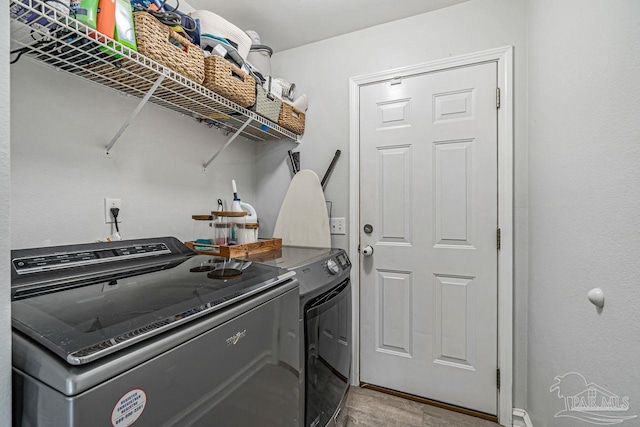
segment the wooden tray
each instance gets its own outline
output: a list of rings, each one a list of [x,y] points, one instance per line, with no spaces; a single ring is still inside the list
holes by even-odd
[[[265,252],[257,253],[235,258],[240,261],[248,261],[262,263],[270,261],[275,260],[282,257],[282,248],[280,248]]]
[[[190,241],[185,242],[185,245],[195,252],[201,254],[219,256],[227,258],[247,257],[248,256],[271,251],[282,248],[282,238],[273,238],[271,239],[261,239],[257,242],[239,245],[225,246],[217,246],[211,245],[211,251],[206,251],[196,250],[194,242]],[[197,246],[209,246],[198,243]]]

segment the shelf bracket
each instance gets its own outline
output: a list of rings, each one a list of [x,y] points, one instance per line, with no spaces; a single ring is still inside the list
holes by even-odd
[[[121,136],[129,126],[142,109],[165,78],[165,74],[160,75],[153,85],[141,100],[137,106],[123,124],[119,130],[114,136],[109,143],[105,148],[106,155],[108,156],[110,151]]]
[[[237,136],[239,136],[249,124],[253,120],[250,116],[244,123],[229,139],[222,148],[219,149],[203,166],[203,173],[206,172],[207,167],[235,140]]]

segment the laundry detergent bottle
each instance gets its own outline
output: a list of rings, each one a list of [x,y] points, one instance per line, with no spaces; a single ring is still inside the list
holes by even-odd
[[[236,181],[232,179],[233,200],[230,211],[233,212],[243,212],[237,190]]]
[[[258,220],[257,213],[254,207],[249,204],[244,202],[240,202],[243,211],[247,212],[244,225],[238,225],[237,230],[238,235],[237,240],[239,244],[244,244],[253,243],[258,241],[258,231],[259,225]]]
[[[230,210],[232,212],[245,212],[242,208],[240,199],[238,196],[236,181],[232,179],[233,201]],[[231,228],[230,239],[233,243],[238,243],[238,238],[237,233],[239,223],[240,224],[244,225],[245,221],[244,215],[241,218],[233,216],[234,222]]]
[[[83,23],[92,29],[96,29],[97,23],[97,16],[99,0],[71,0],[70,5],[71,10],[74,17],[79,21]]]

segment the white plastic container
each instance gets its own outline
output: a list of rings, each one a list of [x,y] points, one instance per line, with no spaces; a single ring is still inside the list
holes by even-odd
[[[249,204],[244,202],[240,202],[240,205],[243,211],[248,213],[245,219],[247,223],[256,223],[258,222],[257,213],[255,209],[252,205]]]
[[[245,61],[251,47],[251,38],[243,31],[239,28],[222,17],[208,10],[197,10],[189,14],[192,18],[200,20],[201,29],[201,33],[221,37],[236,44],[238,52]]]

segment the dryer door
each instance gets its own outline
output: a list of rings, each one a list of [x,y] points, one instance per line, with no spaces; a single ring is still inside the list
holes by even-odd
[[[349,386],[351,359],[351,291],[350,281],[348,279],[331,290],[311,300],[305,307],[306,373],[306,404],[305,426],[309,427],[324,426],[328,423],[338,407]]]

